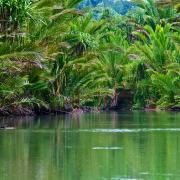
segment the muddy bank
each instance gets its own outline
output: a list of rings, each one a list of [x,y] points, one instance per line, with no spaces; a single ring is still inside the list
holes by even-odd
[[[109,112],[113,111],[118,112],[137,111],[165,111],[180,112],[180,107],[174,107],[166,109],[152,108],[140,108],[136,109],[118,108],[116,107],[112,108],[105,108],[107,109],[101,108],[95,108],[90,107],[86,108],[75,108],[71,111],[67,111],[63,109],[53,110],[39,110],[37,111],[29,109],[28,108],[14,111],[12,110],[4,111],[6,110],[0,110],[0,116],[8,117],[9,116],[21,116],[19,117],[26,116],[30,116],[47,115],[53,115],[64,114],[77,115],[81,115],[85,113],[98,112]]]
[[[124,107],[122,103],[115,105],[117,106],[98,107],[85,106],[74,108],[73,107],[69,105],[64,106],[63,108],[59,107],[51,109],[35,108],[33,109],[29,107],[25,106],[19,106],[13,107],[15,106],[10,106],[2,108],[0,108],[0,116],[34,116],[38,115],[63,114],[67,114],[80,115],[84,113],[96,112],[109,111],[114,111],[118,112],[125,111],[135,111],[133,110],[140,111],[161,111],[159,110],[168,111],[180,111],[180,106],[176,105],[171,107],[163,108],[159,108],[155,106],[149,106],[138,108],[133,108],[132,103],[127,103],[127,101],[124,105]]]
[[[0,108],[0,116],[31,116],[42,115],[59,114],[75,114],[80,115],[84,113],[95,112],[100,112],[105,110],[103,108],[91,107],[86,106],[78,108],[65,108],[47,109],[33,109],[28,107],[24,107],[20,106],[22,107],[15,107],[17,108],[12,107],[4,108]]]

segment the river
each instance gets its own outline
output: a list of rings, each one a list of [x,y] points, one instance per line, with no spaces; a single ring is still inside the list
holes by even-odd
[[[0,125],[4,125],[15,128],[0,130],[0,180],[172,180],[180,180],[180,113],[166,112],[108,112],[106,113],[89,113],[79,116],[65,115],[32,117],[0,118]]]

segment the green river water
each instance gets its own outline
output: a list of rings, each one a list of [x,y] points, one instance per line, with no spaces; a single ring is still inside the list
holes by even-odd
[[[15,129],[0,130],[0,180],[180,180],[180,113],[160,112],[124,112],[118,113],[113,112],[109,113],[92,113],[79,116],[65,115],[67,116],[50,116],[13,118],[0,118],[0,125],[6,124],[10,127],[15,127]]]

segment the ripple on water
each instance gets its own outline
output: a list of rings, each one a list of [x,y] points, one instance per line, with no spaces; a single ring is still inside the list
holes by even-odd
[[[180,128],[140,128],[138,129],[86,129],[78,130],[78,132],[85,132],[100,133],[132,133],[145,132],[164,131],[173,131],[177,132],[180,131]]]
[[[124,148],[120,147],[94,147],[91,149],[96,150],[122,150]]]
[[[115,178],[111,178],[111,180],[142,180],[144,179],[138,178],[125,178],[117,177],[113,177]]]

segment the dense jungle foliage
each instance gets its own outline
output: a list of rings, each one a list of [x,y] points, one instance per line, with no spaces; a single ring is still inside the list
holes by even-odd
[[[180,53],[179,48],[180,36],[180,4],[176,1],[169,1],[137,0],[132,2],[134,7],[129,10],[125,15],[116,14],[112,15],[110,10],[105,8],[100,7],[102,12],[96,19],[95,16],[98,11],[98,6],[82,9],[77,8],[81,0],[0,0],[0,114],[30,114],[34,111],[39,112],[45,111],[56,112],[63,110],[88,106],[103,108],[118,106],[117,99],[120,94],[122,89],[131,91],[133,95],[133,103],[132,108],[151,107],[156,107],[168,109],[174,106],[180,106]]]

